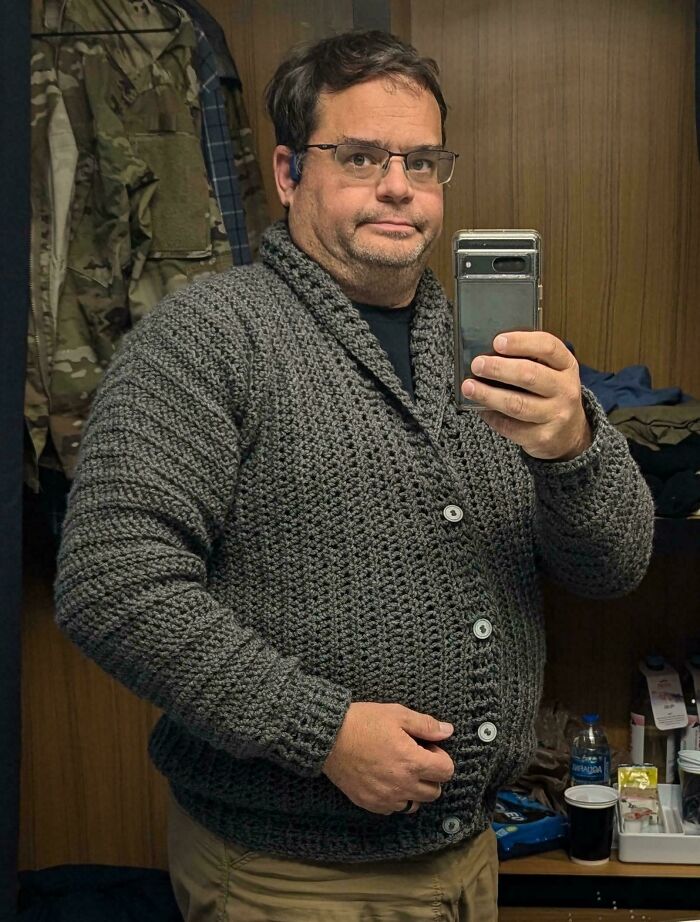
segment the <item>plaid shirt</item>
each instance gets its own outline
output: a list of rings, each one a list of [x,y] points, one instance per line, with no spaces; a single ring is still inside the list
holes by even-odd
[[[200,96],[202,112],[202,147],[209,177],[219,205],[230,244],[234,263],[240,265],[252,262],[249,244],[244,210],[227,118],[227,113],[218,75],[216,57],[213,49],[198,23],[193,22],[197,38],[197,68],[200,81]]]

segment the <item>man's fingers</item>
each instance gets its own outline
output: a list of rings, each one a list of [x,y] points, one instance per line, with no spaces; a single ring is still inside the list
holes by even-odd
[[[563,342],[552,334],[544,331],[518,331],[501,334],[494,339],[493,346],[495,351],[500,354],[535,359],[549,367],[558,371],[566,371],[576,364],[576,359]]]
[[[409,735],[422,739],[431,739],[442,740],[453,734],[454,729],[453,725],[446,721],[442,721],[430,715],[412,710],[401,705],[396,705],[396,711],[401,726]]]
[[[489,409],[524,422],[541,423],[548,421],[546,399],[540,396],[502,388],[493,387],[483,382],[467,379],[462,386],[463,393],[468,397]]]
[[[406,805],[406,801],[401,802],[394,812],[414,813],[419,809],[422,804],[434,802],[442,795],[442,785],[426,781],[422,779],[411,792],[410,790],[410,796],[406,799],[412,801],[412,805],[410,810],[405,809]]]
[[[453,777],[455,767],[452,759],[442,748],[435,744],[421,741],[420,746],[432,755],[416,762],[415,773],[421,781],[428,782],[445,783]]]
[[[428,803],[437,800],[442,794],[442,785],[438,783],[429,782],[422,779],[416,794],[416,798],[419,802]]]
[[[529,392],[542,396],[554,396],[557,391],[558,373],[552,369],[540,363],[527,359],[500,356],[490,356],[484,355],[475,357],[471,364],[471,372],[482,378],[499,381],[504,384],[525,389]]]

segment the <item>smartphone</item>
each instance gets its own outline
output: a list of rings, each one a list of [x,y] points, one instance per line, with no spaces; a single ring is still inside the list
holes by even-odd
[[[540,279],[541,237],[536,230],[500,230],[460,230],[453,235],[453,259],[455,279],[454,321],[455,385],[455,398],[458,410],[480,410],[484,406],[461,395],[461,385],[466,377],[476,377],[471,371],[471,362],[479,354],[494,355],[493,340],[500,332],[542,330],[542,288]],[[503,383],[480,378],[491,386],[508,387]]]

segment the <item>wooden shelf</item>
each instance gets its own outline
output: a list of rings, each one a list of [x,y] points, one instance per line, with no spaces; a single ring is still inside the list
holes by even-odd
[[[616,877],[698,878],[700,874],[700,865],[635,863],[619,862],[615,851],[608,864],[588,867],[571,862],[564,850],[556,850],[549,852],[508,860],[500,863],[499,874],[504,875],[522,875],[533,876],[542,875]]]

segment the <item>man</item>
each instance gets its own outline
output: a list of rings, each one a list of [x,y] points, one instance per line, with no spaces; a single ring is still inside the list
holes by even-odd
[[[293,54],[281,64],[268,89],[268,107],[276,127],[275,181],[289,218],[266,231],[260,265],[232,270],[169,297],[129,335],[104,379],[87,428],[65,528],[57,587],[58,622],[99,664],[165,712],[152,735],[149,752],[173,789],[169,846],[173,887],[186,920],[496,920],[497,860],[490,818],[497,790],[527,765],[542,682],[544,639],[538,577],[547,572],[572,590],[592,596],[621,594],[637,586],[647,567],[652,531],[651,499],[626,447],[591,394],[581,390],[575,358],[550,333],[511,333],[474,371],[479,377],[525,388],[525,394],[469,378],[463,389],[487,405],[484,413],[457,413],[452,399],[451,308],[426,262],[442,229],[443,189],[456,159],[444,146],[445,107],[433,64],[389,34],[374,32],[336,36]]]

